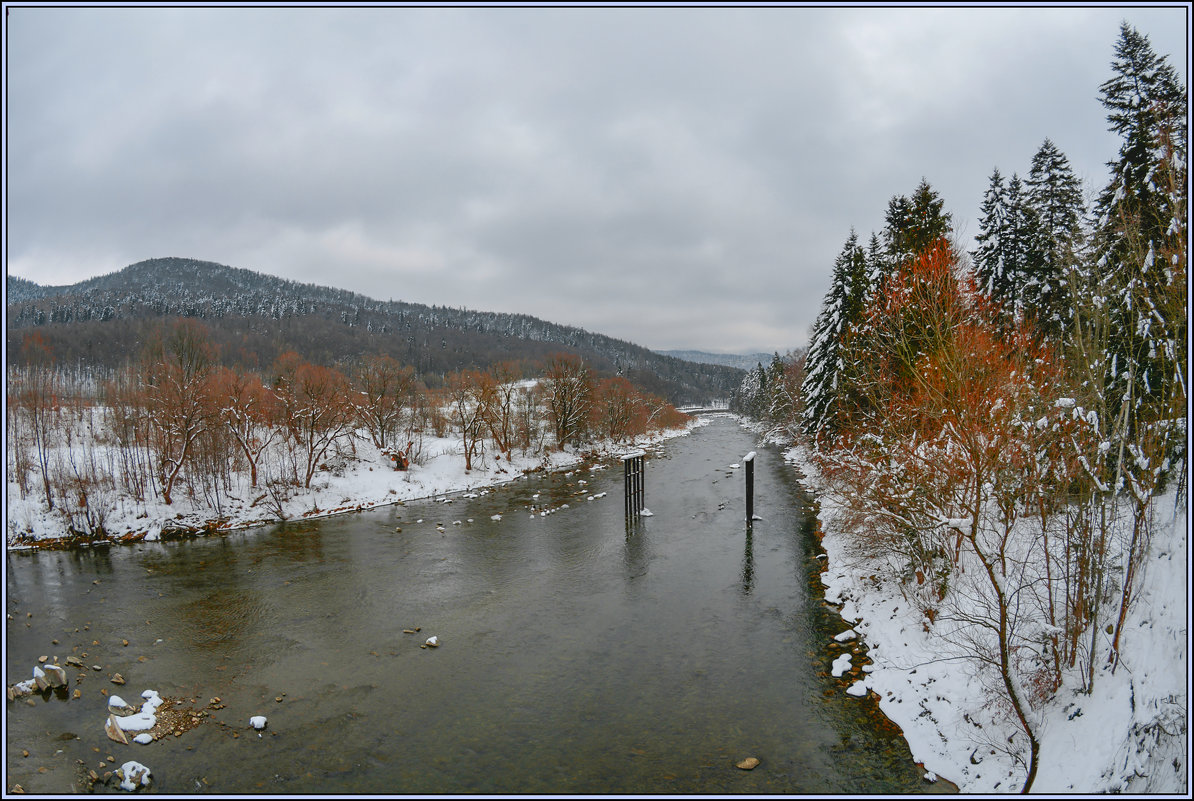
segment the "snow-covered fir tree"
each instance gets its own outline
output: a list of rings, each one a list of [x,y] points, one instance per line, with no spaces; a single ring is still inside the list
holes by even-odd
[[[1039,227],[1020,178],[1015,172],[1005,185],[997,168],[993,174],[981,208],[980,232],[975,239],[980,243],[972,255],[980,288],[1001,306],[1010,320],[1019,320],[1032,311],[1028,303],[1027,288],[1040,260]]]
[[[1082,220],[1085,212],[1081,184],[1074,174],[1067,158],[1050,139],[1046,138],[1034,156],[1026,184],[1027,202],[1036,220],[1038,259],[1031,267],[1025,294],[1025,304],[1034,311],[1038,328],[1047,336],[1056,338],[1066,330],[1072,321],[1070,292],[1066,278],[1066,270],[1075,263],[1083,243]]]
[[[995,295],[996,287],[1005,284],[1006,245],[1007,215],[1006,187],[1002,173],[995,167],[980,208],[979,233],[975,236],[978,246],[971,254],[980,289],[989,295]]]
[[[943,211],[944,201],[923,178],[911,197],[897,196],[890,200],[885,219],[884,237],[888,257],[897,264],[906,262],[927,251],[941,238],[950,235],[952,215]]]
[[[870,290],[867,269],[874,266],[859,245],[856,233],[852,230],[841,252],[835,261],[831,283],[814,328],[807,359],[805,378],[801,388],[806,402],[800,429],[815,442],[822,437],[832,437],[836,432],[836,415],[841,398],[839,383],[846,366],[843,361],[845,339],[852,328],[860,321]],[[872,236],[872,245],[878,241]]]
[[[1116,418],[1125,404],[1125,432],[1172,416],[1174,404],[1180,400],[1184,406],[1186,371],[1186,262],[1187,224],[1186,142],[1187,94],[1173,67],[1154,52],[1147,37],[1124,23],[1116,46],[1112,77],[1100,87],[1110,129],[1122,137],[1117,159],[1109,163],[1112,177],[1095,202],[1094,271],[1085,277],[1097,304],[1105,304],[1109,317],[1107,399]]]

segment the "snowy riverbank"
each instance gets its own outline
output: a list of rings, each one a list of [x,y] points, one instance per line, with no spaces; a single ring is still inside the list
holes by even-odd
[[[394,470],[388,457],[366,439],[357,439],[354,456],[328,458],[327,469],[318,471],[309,489],[290,487],[285,497],[262,486],[225,497],[217,511],[201,499],[178,494],[171,506],[150,498],[140,501],[124,494],[90,499],[92,504],[103,503],[106,508],[104,526],[110,541],[156,540],[174,533],[220,532],[273,523],[283,519],[312,519],[423,498],[436,498],[490,488],[519,479],[529,472],[562,470],[590,459],[609,458],[677,436],[685,435],[707,422],[693,417],[687,427],[636,437],[632,443],[596,442],[580,450],[549,451],[535,455],[514,453],[510,462],[489,455],[474,461],[472,470],[466,470],[460,437],[423,438],[421,464],[412,464],[407,471]],[[51,511],[33,497],[22,499],[14,482],[8,481],[5,517],[8,549],[40,547],[70,542],[62,510]]]
[[[1124,653],[1114,674],[1100,658],[1091,694],[1081,693],[1078,677],[1067,674],[1060,690],[1036,712],[1041,745],[1039,770],[1032,792],[1048,794],[1135,793],[1188,793],[1188,692],[1189,674],[1187,513],[1171,493],[1158,501],[1158,528],[1138,600],[1131,608]],[[935,628],[904,595],[897,581],[885,579],[878,558],[867,558],[851,548],[838,523],[843,510],[818,490],[817,474],[799,448],[791,448],[785,457],[805,475],[806,484],[820,503],[819,519],[829,566],[822,579],[827,601],[841,605],[841,615],[865,643],[870,661],[865,678],[852,687],[853,694],[877,693],[883,712],[902,729],[915,759],[931,772],[954,781],[963,793],[1018,793],[1027,769],[1009,740],[1022,736],[996,691],[986,689],[973,661],[953,652]]]

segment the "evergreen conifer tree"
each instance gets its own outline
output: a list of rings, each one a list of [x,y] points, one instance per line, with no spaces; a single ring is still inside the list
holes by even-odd
[[[1020,178],[1015,173],[1005,185],[1002,176],[996,167],[981,207],[980,233],[976,236],[979,246],[972,254],[980,289],[999,304],[1009,321],[1016,321],[1033,312],[1028,303],[1027,290],[1035,264],[1040,260],[1038,224]]]
[[[993,297],[997,287],[1003,284],[1007,258],[1005,254],[1008,220],[1005,179],[995,167],[980,208],[979,232],[975,238],[979,245],[971,254],[980,290]]]
[[[872,232],[865,254],[866,283],[868,290],[866,301],[868,303],[875,299],[874,296],[881,288],[885,279],[891,270],[890,260],[887,258],[880,239],[876,233]]]
[[[1171,414],[1175,381],[1182,387],[1186,379],[1186,232],[1187,228],[1186,141],[1187,94],[1171,64],[1154,53],[1147,38],[1123,22],[1112,65],[1114,75],[1100,87],[1111,130],[1123,137],[1117,160],[1109,163],[1112,178],[1096,202],[1094,248],[1096,274],[1088,279],[1098,302],[1105,303],[1109,311],[1110,332],[1108,350],[1110,382],[1106,395],[1116,416],[1126,403],[1127,432]]]
[[[815,442],[823,437],[832,438],[836,433],[843,387],[842,379],[847,366],[843,362],[846,340],[852,329],[860,323],[871,292],[867,269],[875,266],[859,245],[856,233],[852,230],[842,251],[835,261],[830,287],[815,325],[807,357],[805,378],[802,387],[805,405],[800,429]],[[872,249],[877,245],[877,239],[872,235]]]
[[[884,234],[888,255],[896,264],[904,263],[932,248],[939,239],[949,236],[951,229],[951,215],[943,211],[944,202],[923,178],[912,197],[896,196],[890,201],[886,216]]]
[[[1070,266],[1074,264],[1083,242],[1081,224],[1084,208],[1080,181],[1075,176],[1066,157],[1051,140],[1046,138],[1032,160],[1027,186],[1027,201],[1037,221],[1037,257],[1029,267],[1029,280],[1025,290],[1025,304],[1034,311],[1038,327],[1047,337],[1058,338],[1071,324],[1071,300],[1065,275]]]

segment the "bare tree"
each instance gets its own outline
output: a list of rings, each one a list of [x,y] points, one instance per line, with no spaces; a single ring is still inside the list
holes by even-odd
[[[379,448],[386,448],[393,444],[393,438],[401,426],[405,409],[409,408],[416,381],[413,368],[402,364],[388,355],[365,356],[353,372],[353,388],[357,393],[357,406],[361,424],[368,431],[374,445]]]
[[[275,368],[276,377],[274,390],[279,399],[288,436],[302,462],[304,488],[309,488],[316,469],[330,447],[341,437],[351,431],[354,417],[348,381],[338,370],[308,363],[289,354],[283,354]]]
[[[516,405],[520,389],[518,383],[521,374],[514,362],[502,362],[493,366],[487,376],[487,386],[484,391],[488,399],[484,405],[487,414],[486,423],[496,447],[510,462],[515,432]]]
[[[142,388],[148,416],[153,428],[155,449],[159,460],[158,475],[164,502],[171,505],[175,482],[182,471],[198,438],[206,432],[212,420],[209,379],[214,363],[214,350],[205,327],[196,320],[184,319],[177,322],[166,337],[151,341],[143,366]]]
[[[482,453],[482,438],[483,426],[487,416],[486,404],[490,399],[492,388],[492,378],[479,372],[466,370],[449,375],[445,384],[445,391],[450,407],[453,422],[461,433],[466,471],[472,469],[473,459]]]
[[[558,448],[562,450],[567,443],[578,444],[584,435],[592,399],[592,383],[588,369],[580,357],[570,354],[556,354],[549,359],[543,381],[544,396]]]
[[[619,442],[626,440],[639,433],[643,433],[649,414],[645,400],[626,378],[620,376],[596,381],[593,389],[592,416],[592,426],[598,435]]]
[[[51,481],[53,449],[58,440],[60,427],[58,411],[60,388],[59,376],[53,369],[53,356],[51,348],[39,332],[34,332],[25,336],[22,342],[22,350],[27,366],[18,372],[13,394],[20,417],[24,419],[33,442],[37,468],[40,476],[47,507],[52,510],[55,504],[55,496]]]
[[[250,487],[258,487],[258,463],[263,453],[276,439],[279,430],[274,426],[277,415],[277,399],[264,385],[258,376],[245,371],[222,368],[213,377],[213,397],[221,422],[244,457],[250,470]]]

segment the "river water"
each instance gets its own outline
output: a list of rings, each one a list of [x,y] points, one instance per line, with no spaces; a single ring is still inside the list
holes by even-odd
[[[844,694],[850,679],[829,677],[834,635],[846,627],[817,596],[817,562],[806,498],[775,448],[757,449],[754,524],[747,533],[741,457],[757,445],[730,417],[715,417],[709,424],[647,453],[645,485],[650,516],[626,523],[620,463],[522,479],[474,498],[419,502],[315,521],[293,522],[205,539],[74,551],[18,552],[7,554],[7,684],[26,679],[40,655],[83,657],[86,668],[67,672],[79,699],[37,695],[7,703],[6,785],[48,794],[84,790],[79,771],[136,759],[153,770],[153,791],[176,793],[579,793],[856,794],[930,791],[899,733],[878,714],[875,702]],[[115,744],[104,735],[106,691],[138,703],[145,688],[209,713],[208,723],[145,746]],[[251,715],[268,716],[261,735],[247,726]],[[734,764],[753,755],[761,764],[748,773]],[[434,634],[439,648],[419,647]],[[128,684],[109,683],[118,671]]]

